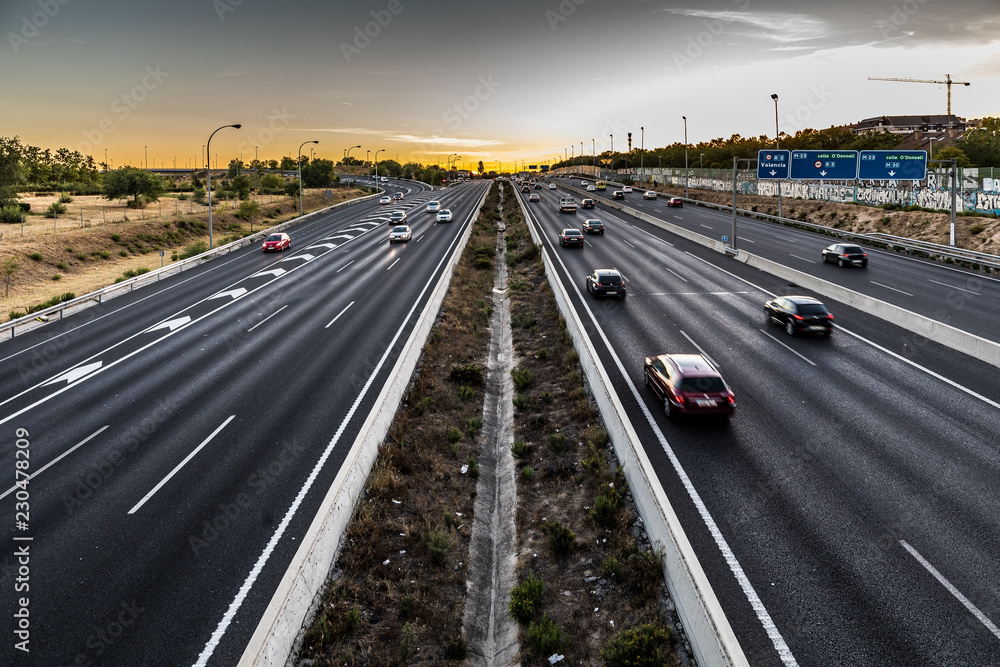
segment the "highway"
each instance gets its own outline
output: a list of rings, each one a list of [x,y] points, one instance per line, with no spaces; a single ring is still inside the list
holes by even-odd
[[[0,455],[5,543],[0,569],[4,590],[0,611],[8,620],[21,611],[20,595],[28,597],[30,657],[15,648],[11,633],[0,649],[0,664],[235,665],[420,313],[445,263],[486,192],[487,183],[466,184],[431,193],[414,183],[391,182],[387,189],[408,193],[403,201],[380,207],[376,200],[334,209],[287,229],[293,246],[283,253],[262,254],[256,244],[0,344]],[[387,241],[389,210],[407,209],[414,240],[390,246]],[[423,204],[435,197],[454,212],[453,223],[436,223]],[[30,481],[15,488],[15,451],[28,450]],[[31,515],[15,519],[15,500],[27,490]],[[26,575],[15,549],[26,547],[30,556]],[[26,593],[12,594],[21,576],[28,577]]]
[[[746,251],[811,274],[855,291],[951,325],[996,342],[1000,342],[1000,331],[996,326],[1000,313],[1000,279],[983,273],[927,260],[922,260],[891,251],[868,247],[869,263],[868,268],[847,267],[841,268],[832,263],[823,264],[821,250],[838,239],[769,222],[738,216],[737,246]],[[663,193],[655,200],[643,200],[642,189],[637,188],[617,202],[716,240],[732,236],[732,214],[688,203],[679,208],[668,207]],[[587,193],[592,199],[609,201],[615,187],[609,184],[607,191]],[[558,179],[559,183],[570,183],[579,189],[581,180]],[[692,191],[692,198],[697,198],[697,191]]]
[[[566,192],[545,188],[538,203],[525,203],[531,223],[537,225],[573,302],[752,665],[995,665],[1000,651],[1000,581],[999,479],[1000,381],[993,367],[930,342],[906,356],[898,352],[910,335],[889,323],[827,300],[838,324],[832,338],[791,337],[764,321],[762,305],[772,295],[798,293],[801,289],[602,205],[575,215],[558,213],[558,197]],[[668,421],[655,395],[642,384],[642,359],[659,353],[705,353],[717,364],[737,396],[737,411],[729,422]],[[842,282],[876,280],[901,290],[924,273],[964,280],[962,273],[878,252],[867,271],[814,265]],[[778,227],[744,222],[740,232],[755,253],[773,245],[773,258],[799,268],[777,236],[799,238],[803,258],[816,259],[829,240]],[[596,299],[585,292],[584,277],[593,268],[618,268],[626,277],[628,296],[624,301]],[[724,215],[696,208],[666,209],[662,201],[643,205],[672,223],[679,215],[688,226],[715,225],[703,231],[717,238],[725,230]],[[607,234],[587,236],[584,249],[558,247],[558,230],[579,225],[589,216],[603,220]],[[953,325],[976,322],[974,308],[956,309]],[[642,209],[638,192],[625,203]]]

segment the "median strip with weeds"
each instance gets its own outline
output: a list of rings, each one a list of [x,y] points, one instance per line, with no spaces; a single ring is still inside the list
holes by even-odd
[[[538,247],[533,244],[512,191],[506,191],[503,215],[514,347],[515,425],[510,454],[517,463],[517,584],[503,595],[509,615],[520,624],[520,664],[549,665],[549,660],[576,665],[677,665],[678,623],[664,585],[660,556],[648,544],[596,411],[587,394],[577,356],[546,281]],[[498,185],[487,197],[427,345],[421,368],[392,424],[347,531],[333,571],[295,660],[317,665],[459,664],[472,654],[462,630],[480,444],[498,225]],[[694,663],[683,651],[683,664]]]

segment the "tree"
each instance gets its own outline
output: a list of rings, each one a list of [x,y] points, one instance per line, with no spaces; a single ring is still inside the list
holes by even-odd
[[[14,276],[20,269],[19,265],[13,257],[9,257],[0,264],[0,276],[3,280],[5,288],[5,298],[9,296],[9,290],[13,280]]]
[[[230,186],[233,191],[235,191],[240,200],[244,200],[248,198],[250,193],[251,188],[250,179],[246,176],[242,174],[233,178]]]
[[[161,177],[145,170],[133,167],[122,167],[104,175],[102,198],[109,200],[120,200],[132,197],[138,207],[140,195],[148,201],[157,201],[165,191],[165,186]]]
[[[300,193],[299,183],[298,179],[294,179],[289,181],[285,184],[284,189],[286,195],[292,197],[298,197]]]
[[[981,129],[976,129],[966,132],[965,139],[954,144],[963,150],[973,164],[979,167],[1000,167],[1000,117],[983,118]]]
[[[19,197],[16,187],[25,181],[25,171],[23,165],[24,148],[21,144],[18,137],[10,138],[0,137],[0,207],[16,204]]]
[[[478,171],[481,175],[484,171],[484,163],[480,160],[478,163]]]
[[[308,164],[304,162],[302,168],[302,174],[303,186],[315,188],[328,186],[334,180],[334,162],[324,159],[318,159]]]
[[[965,152],[960,147],[953,145],[949,145],[939,150],[935,155],[934,160],[944,160],[957,159],[957,167],[970,167],[972,164]]]

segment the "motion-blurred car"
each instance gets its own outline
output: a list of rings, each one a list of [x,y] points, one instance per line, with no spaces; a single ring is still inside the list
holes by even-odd
[[[781,325],[790,336],[803,332],[818,333],[828,336],[832,334],[834,317],[821,302],[812,297],[804,296],[784,296],[765,302],[764,309],[766,320]]]
[[[648,191],[644,192],[643,198],[649,200],[653,200],[657,199],[657,193],[654,191],[649,190],[651,191]]]
[[[391,212],[388,220],[389,224],[397,224],[404,223],[408,220],[405,212],[400,210],[395,210]]]
[[[624,278],[619,271],[612,269],[594,269],[591,273],[586,276],[586,285],[589,292],[596,297],[601,296],[613,296],[619,298],[626,298],[626,286]]]
[[[431,212],[436,213],[441,209],[441,205],[439,201],[428,201],[426,205],[426,212]]]
[[[386,205],[391,203],[392,202],[392,198],[388,196],[382,196],[379,201],[380,206],[381,205]]]
[[[594,185],[588,185],[587,187],[586,185],[586,190],[589,192],[596,192],[596,186]]]
[[[622,191],[623,193],[627,194],[632,193],[633,190],[631,186],[623,186]]]
[[[597,219],[589,219],[583,222],[582,229],[585,233],[594,234],[594,233],[603,235],[606,230],[602,221]]]
[[[623,192],[617,190],[612,192],[612,199],[615,200],[624,200],[625,196]]]
[[[528,201],[531,202],[540,202],[540,197],[537,193],[533,193],[529,195]]]
[[[735,408],[735,396],[717,370],[704,356],[697,354],[665,354],[645,358],[643,372],[645,385],[652,389],[659,399],[663,401],[664,410],[668,418],[677,415],[733,415]]]
[[[577,229],[563,229],[559,236],[559,244],[565,246],[578,246],[582,248],[584,245],[584,238],[582,232]]]
[[[866,269],[868,263],[867,254],[860,246],[853,244],[834,244],[829,246],[822,251],[823,262],[835,261],[841,267],[852,265],[856,265]]]
[[[530,186],[526,184],[521,187],[521,189],[522,193],[526,193],[530,192]]]
[[[595,207],[595,203],[593,199],[589,198],[585,198],[580,201],[581,208],[585,209],[589,208],[592,209]]]
[[[263,241],[262,248],[262,252],[277,251],[281,251],[290,248],[290,237],[285,233],[275,233],[270,235]]]
[[[452,222],[452,212],[448,209],[442,209],[437,213],[436,220],[438,222]]]
[[[534,185],[534,188],[537,189],[542,189],[542,185],[541,184],[536,182]]]
[[[410,227],[406,225],[399,225],[392,229],[389,234],[389,243],[400,242],[406,242],[412,239],[412,231]]]
[[[403,200],[404,196],[405,195],[401,192],[396,192],[393,197],[394,201],[399,201]]]
[[[554,190],[557,189],[557,185],[554,183],[550,183],[548,187],[550,190]]]
[[[667,200],[667,207],[683,207],[683,199],[679,197],[672,197]]]

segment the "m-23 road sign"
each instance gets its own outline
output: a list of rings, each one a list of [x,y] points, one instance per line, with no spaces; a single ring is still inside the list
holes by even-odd
[[[868,150],[860,152],[859,180],[911,180],[920,181],[926,179],[927,159],[927,152],[922,150],[899,151],[883,150]]]
[[[789,178],[790,150],[762,150],[758,153],[757,176],[758,180],[783,180]]]
[[[797,180],[856,180],[858,176],[858,151],[792,151],[791,157],[790,178]]]

